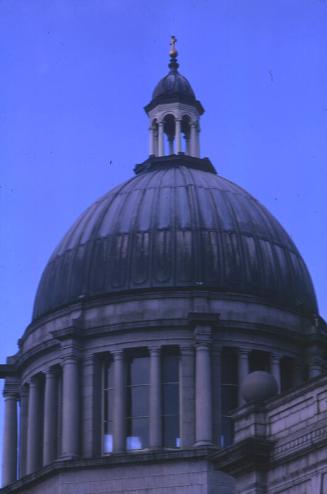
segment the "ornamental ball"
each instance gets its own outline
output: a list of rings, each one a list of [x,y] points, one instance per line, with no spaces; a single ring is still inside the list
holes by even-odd
[[[241,393],[246,403],[254,403],[262,402],[274,396],[278,393],[278,386],[275,378],[269,373],[265,371],[256,371],[247,375],[243,381],[241,385]]]

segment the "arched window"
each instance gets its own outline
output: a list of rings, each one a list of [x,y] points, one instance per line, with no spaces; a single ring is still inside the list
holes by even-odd
[[[174,154],[174,150],[175,128],[175,118],[173,115],[169,114],[165,116],[164,121],[164,133],[166,137],[166,146],[165,144],[166,154],[164,150],[164,154],[170,155]]]
[[[126,450],[135,450],[147,448],[149,445],[149,396],[150,374],[150,363],[148,354],[145,351],[130,355],[127,361],[127,377],[126,388],[127,404],[126,427],[127,434],[126,439]]]
[[[184,138],[184,142],[182,150],[185,154],[189,155],[191,154],[190,143],[190,128],[191,120],[189,116],[188,115],[184,115],[182,119],[181,126],[181,128],[182,134]]]
[[[150,154],[153,154],[154,156],[158,156],[158,124],[157,119],[155,119],[152,121],[151,128],[151,137],[150,150]]]
[[[179,413],[179,356],[176,351],[165,351],[162,356],[162,416],[163,438],[163,447],[176,448],[180,447],[180,439],[179,424],[180,420]]]

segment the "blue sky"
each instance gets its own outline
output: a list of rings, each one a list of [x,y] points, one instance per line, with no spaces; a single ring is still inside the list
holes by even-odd
[[[209,156],[220,174],[246,188],[275,215],[290,234],[305,259],[313,279],[322,316],[327,318],[327,198],[326,194],[327,172],[327,0],[166,0],[162,2],[147,0],[0,0],[0,210],[0,344],[1,362],[16,351],[16,342],[30,321],[34,296],[42,270],[56,245],[77,216],[100,195],[131,176],[133,166],[147,158],[148,124],[143,107],[150,99],[154,86],[167,71],[169,40],[171,33],[178,37],[180,70],[190,81],[206,112],[202,118],[201,147],[203,156]]]

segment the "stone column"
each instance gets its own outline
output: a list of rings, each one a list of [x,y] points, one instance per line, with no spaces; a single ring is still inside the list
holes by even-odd
[[[221,354],[222,352],[220,346],[212,349],[212,360],[213,378],[212,382],[213,396],[213,436],[215,445],[221,445],[222,423],[222,407],[221,384],[222,375],[221,370]]]
[[[185,137],[185,138],[186,154],[189,155],[190,155],[190,137]]]
[[[43,441],[43,465],[46,465],[55,459],[56,455],[57,431],[57,377],[55,369],[49,368],[45,376],[44,410],[44,418]]]
[[[28,401],[28,388],[25,384],[21,389],[20,394],[20,419],[19,442],[20,445],[19,450],[19,477],[25,476],[26,472],[27,446],[27,439]]]
[[[200,157],[200,129],[199,122],[196,129],[196,144],[195,155],[196,157]]]
[[[308,368],[309,372],[309,378],[312,379],[317,377],[321,375],[322,374],[323,364],[321,357],[318,355],[314,356],[312,356],[309,360],[309,364]]]
[[[196,122],[192,122],[191,124],[190,137],[190,152],[191,156],[196,157],[197,157],[197,135]]]
[[[157,158],[158,154],[158,127],[156,126],[154,130],[154,154]]]
[[[149,154],[150,156],[154,155],[154,130],[152,124],[149,128]]]
[[[119,350],[113,353],[114,357],[114,400],[113,423],[113,452],[121,452],[125,450],[126,445],[125,422],[125,374],[124,355],[123,350]]]
[[[175,122],[175,150],[176,154],[180,153],[182,151],[181,142],[181,121],[180,119],[176,119]]]
[[[161,367],[160,348],[150,348],[150,442],[150,448],[155,449],[159,449],[162,445],[162,424],[161,417],[162,413],[161,406]]]
[[[195,446],[212,445],[212,391],[211,368],[211,357],[210,353],[211,333],[211,328],[208,326],[199,326],[195,328],[196,348],[196,384],[195,388],[196,398],[196,418],[195,437],[196,441]]]
[[[159,122],[158,127],[158,156],[160,157],[164,155],[164,134],[163,130],[164,124],[163,122]]]
[[[280,361],[280,355],[278,354],[273,354],[275,353],[271,354],[271,372],[274,377],[276,380],[278,387],[278,392],[282,391],[281,390],[281,380]]]
[[[69,343],[63,348],[64,357],[63,358],[63,381],[62,404],[62,441],[61,456],[64,458],[75,458],[79,456],[79,449],[80,445],[79,441],[80,437],[80,400],[79,357],[77,349],[73,344]]]
[[[244,404],[244,400],[241,393],[242,382],[249,373],[249,351],[245,349],[240,348],[238,354],[238,387],[239,405],[240,405]]]
[[[5,486],[15,481],[17,477],[17,409],[18,387],[17,382],[12,382],[10,378],[7,378],[5,383],[4,394],[5,407],[4,414],[3,450],[2,475],[2,485]]]
[[[82,428],[83,438],[83,457],[88,457],[99,456],[101,453],[101,444],[102,440],[101,436],[102,424],[102,413],[100,403],[102,403],[102,392],[103,394],[101,374],[103,362],[95,353],[87,356],[83,362],[82,408],[83,408]]]
[[[41,426],[42,428],[40,413],[40,381],[37,375],[31,379],[29,386],[28,412],[27,441],[27,464],[26,473],[28,474],[37,470],[40,466],[40,458],[41,446],[40,442],[41,436]]]
[[[193,346],[188,346],[184,347],[181,347],[180,370],[180,425],[181,447],[182,448],[192,447],[195,441],[195,399],[194,364],[194,350]]]

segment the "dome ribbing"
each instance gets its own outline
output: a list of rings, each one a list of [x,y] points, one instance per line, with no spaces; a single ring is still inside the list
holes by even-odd
[[[213,290],[227,294],[238,294],[298,311],[317,312],[317,305],[311,279],[304,263],[293,242],[275,218],[246,191],[229,181],[211,172],[198,169],[204,160],[173,156],[163,159],[152,159],[154,165],[106,194],[85,211],[64,237],[54,252],[42,275],[35,301],[33,319],[61,307],[84,299],[121,293],[161,289],[196,289]]]

